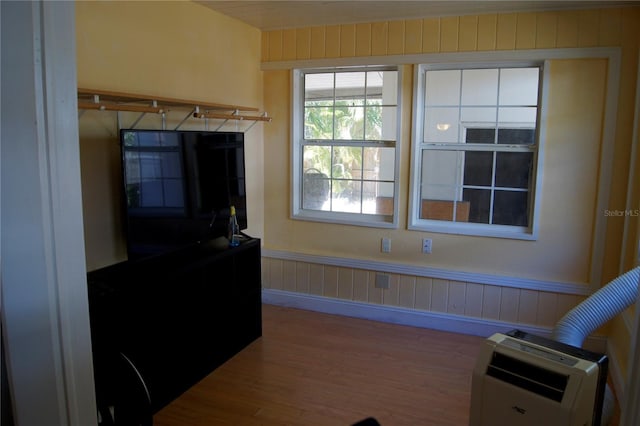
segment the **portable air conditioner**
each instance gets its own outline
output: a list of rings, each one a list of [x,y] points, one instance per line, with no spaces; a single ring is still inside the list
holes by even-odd
[[[608,357],[517,330],[504,334],[498,332],[484,341],[473,373],[470,418],[470,426],[600,426],[601,415],[608,368]]]

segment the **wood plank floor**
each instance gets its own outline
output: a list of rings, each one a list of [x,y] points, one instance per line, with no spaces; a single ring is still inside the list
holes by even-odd
[[[383,426],[423,425],[456,426],[468,424],[471,376],[482,338],[272,306],[263,304],[263,336],[154,416],[154,426],[273,425],[350,425],[369,416],[375,417]]]

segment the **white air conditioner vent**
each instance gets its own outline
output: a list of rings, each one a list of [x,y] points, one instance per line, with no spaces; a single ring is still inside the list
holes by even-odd
[[[492,359],[487,369],[487,375],[503,381],[510,384],[558,402],[561,402],[569,380],[569,376],[531,364],[510,356],[498,352],[494,352]]]

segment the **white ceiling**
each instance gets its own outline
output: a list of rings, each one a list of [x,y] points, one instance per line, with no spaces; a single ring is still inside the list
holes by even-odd
[[[445,1],[425,0],[398,1],[380,0],[376,1],[362,0],[312,1],[303,0],[293,1],[274,1],[270,0],[254,1],[237,0],[233,1],[211,0],[195,0],[207,7],[263,30],[269,30],[312,26],[422,18],[441,16],[462,15],[505,12],[579,9],[633,5],[640,5],[640,1],[592,0],[539,1],[509,0],[494,1],[474,0],[470,1],[452,0]]]

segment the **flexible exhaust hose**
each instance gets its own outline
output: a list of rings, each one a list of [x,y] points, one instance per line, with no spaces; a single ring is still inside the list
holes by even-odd
[[[556,325],[551,336],[554,340],[580,348],[585,338],[598,328],[633,304],[637,298],[640,275],[640,267],[636,267],[615,279],[597,291],[562,317]]]
[[[557,341],[577,347],[581,347],[587,336],[611,319],[635,303],[638,295],[638,288],[640,284],[640,267],[636,267],[607,284],[571,310],[560,319],[554,328],[552,338]],[[613,415],[615,402],[612,391],[607,384],[605,391],[601,421],[601,425],[608,425]]]

